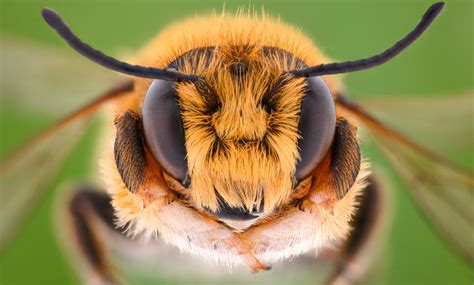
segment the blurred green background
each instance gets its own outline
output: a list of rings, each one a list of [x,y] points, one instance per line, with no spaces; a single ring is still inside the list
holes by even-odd
[[[131,54],[168,24],[189,16],[222,10],[222,1],[45,1],[1,1],[1,33],[2,47],[0,136],[0,153],[4,154],[67,111],[73,109],[81,99],[71,95],[98,89],[88,87],[87,82],[98,81],[106,76],[80,72],[82,67],[99,70],[75,54],[41,21],[40,8],[47,6],[59,11],[76,33],[89,43],[107,53],[118,55]],[[346,75],[345,80],[347,89],[353,98],[364,100],[373,96],[396,98],[410,102],[413,97],[430,99],[441,96],[460,94],[474,89],[474,33],[474,5],[472,1],[447,1],[447,8],[430,30],[413,46],[390,63],[372,70]],[[300,28],[310,37],[331,57],[344,60],[360,58],[377,52],[389,46],[411,29],[432,1],[347,1],[250,1],[258,11],[263,4],[266,11]],[[364,153],[375,161],[378,167],[388,170],[388,176],[393,183],[393,226],[388,234],[387,247],[382,258],[386,272],[376,284],[474,284],[474,271],[439,238],[422,217],[402,185],[387,163],[369,142],[364,148]],[[0,285],[26,284],[79,284],[78,280],[59,249],[53,233],[52,210],[57,190],[52,190],[43,196],[26,223],[10,245],[0,256]],[[453,139],[447,136],[434,124],[428,125],[428,133],[436,135],[436,140],[423,139],[422,132],[408,129],[418,140],[435,146],[437,150],[472,169],[474,155],[472,149],[474,120],[471,111],[462,126],[467,132],[463,138]],[[65,180],[87,180],[87,173],[91,160],[88,155],[93,147],[95,134],[94,127],[68,160],[49,188],[54,189]],[[23,73],[44,78],[40,67],[51,54],[70,60],[62,63],[73,73],[77,65],[78,74],[63,75],[67,80],[48,82],[52,95],[39,92],[34,81],[25,82]],[[249,7],[249,1],[225,1],[226,10],[233,11],[238,7]],[[7,94],[12,83],[21,91],[34,100]],[[12,50],[20,54],[17,60],[22,64],[15,69],[5,63],[12,60]],[[472,111],[474,103],[471,96],[466,106]],[[61,85],[63,93],[55,94],[56,84]],[[396,116],[389,121],[398,126]],[[36,68],[36,73],[27,72]],[[101,87],[108,87],[105,81]],[[456,147],[451,146],[454,140]]]

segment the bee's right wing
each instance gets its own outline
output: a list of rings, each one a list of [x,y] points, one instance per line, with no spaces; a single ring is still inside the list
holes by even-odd
[[[364,124],[369,130],[382,150],[408,185],[410,192],[425,215],[445,239],[449,241],[458,252],[474,264],[474,176],[472,171],[456,164],[383,124],[359,105],[344,96],[339,96],[336,100],[337,109]],[[471,156],[473,143],[472,126],[472,94],[465,94],[460,96],[452,96],[443,98],[415,100],[408,98],[396,101],[384,98],[378,100],[371,108],[375,112],[379,111],[381,116],[391,116],[399,121],[405,121],[404,129],[408,130],[419,122],[427,122],[431,116],[432,123],[423,128],[411,131],[419,139],[426,137],[430,145],[439,147],[444,141],[448,149],[462,148]],[[428,133],[436,129],[435,136]]]
[[[53,108],[62,98],[64,104],[56,109],[61,109],[60,114],[70,105],[81,102],[83,106],[60,119],[53,124],[6,155],[0,162],[0,249],[4,248],[21,224],[32,205],[38,198],[61,167],[62,163],[86,130],[87,124],[104,104],[125,95],[133,89],[133,81],[129,79],[124,79],[114,86],[86,104],[79,98],[64,99],[72,94],[83,88],[95,90],[101,89],[109,82],[110,76],[101,74],[92,68],[88,67],[65,55],[36,45],[26,44],[11,39],[2,39],[2,74],[7,76],[2,83],[2,101],[21,107],[27,112],[35,109],[43,109]],[[62,96],[57,100],[48,95],[49,91]],[[36,101],[31,106],[29,101]],[[54,109],[47,112],[55,113]]]

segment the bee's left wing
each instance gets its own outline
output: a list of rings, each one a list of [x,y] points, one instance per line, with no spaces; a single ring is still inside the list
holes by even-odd
[[[458,252],[474,264],[474,176],[472,171],[458,165],[386,126],[359,105],[343,96],[337,96],[336,103],[338,110],[361,122],[369,129],[375,140],[408,185],[410,192],[429,220],[438,230],[444,238],[452,244]],[[367,102],[368,107],[382,117],[389,115],[401,121],[405,121],[405,125],[420,125],[431,117],[431,125],[426,126],[425,129],[437,130],[436,134],[423,133],[423,128],[419,126],[417,131],[413,131],[413,136],[420,138],[427,137],[430,147],[438,147],[443,139],[454,146],[464,148],[468,155],[472,155],[473,136],[472,129],[472,106],[473,94],[464,94],[459,96],[453,96],[419,100],[409,99],[397,101],[383,98],[371,103]]]
[[[77,90],[96,90],[103,89],[110,81],[110,76],[102,75],[93,69],[64,54],[32,44],[27,44],[14,40],[1,38],[2,52],[2,102],[7,106],[17,106],[26,112],[45,111],[54,114],[69,112],[69,115],[63,117],[16,149],[0,159],[0,249],[4,248],[9,239],[13,236],[33,203],[37,199],[60,168],[64,160],[80,139],[93,115],[106,103],[126,94],[133,88],[133,82],[129,80],[123,80],[114,87],[104,92],[99,96],[85,104],[83,96],[76,98]],[[72,112],[67,109],[76,103],[84,106]],[[14,127],[8,128],[13,131]]]

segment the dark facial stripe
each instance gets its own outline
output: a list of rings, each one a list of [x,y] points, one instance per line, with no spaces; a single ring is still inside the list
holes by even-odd
[[[120,117],[115,120],[116,132],[116,137],[114,147],[114,155],[117,168],[127,188],[132,192],[136,192],[139,186],[143,183],[145,170],[147,165],[147,161],[145,156],[144,141],[143,142],[144,136],[141,125],[141,121],[138,115],[130,112],[126,112]]]
[[[354,183],[360,170],[361,158],[359,145],[357,137],[357,129],[344,118],[338,118],[336,125],[336,131],[333,142],[332,149],[331,171],[333,174],[333,181],[334,189],[340,199],[343,198]]]

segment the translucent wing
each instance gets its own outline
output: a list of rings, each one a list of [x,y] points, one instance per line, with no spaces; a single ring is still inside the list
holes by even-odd
[[[70,151],[80,139],[93,115],[103,104],[123,95],[125,91],[130,90],[133,84],[128,80],[120,83],[116,86],[90,101],[90,97],[85,99],[81,92],[92,92],[96,94],[113,80],[110,75],[104,75],[95,70],[94,66],[88,67],[84,64],[60,52],[47,49],[37,45],[27,44],[9,39],[2,39],[1,43],[2,51],[2,83],[1,90],[3,107],[18,106],[26,112],[46,112],[55,116],[63,117],[51,126],[32,138],[2,159],[0,163],[0,249],[4,247],[8,241],[13,235],[35,200],[39,197],[49,182],[55,175]],[[79,107],[81,103],[83,107],[73,112],[69,109]],[[90,103],[84,103],[88,98]],[[64,116],[65,111],[70,115]]]
[[[384,125],[361,107],[343,96],[336,99],[338,109],[366,125],[383,151],[407,183],[412,195],[429,220],[438,230],[470,263],[474,265],[474,175],[471,171],[456,164]],[[381,117],[397,118],[411,130],[413,137],[427,139],[427,143],[432,147],[440,148],[444,142],[453,146],[451,149],[464,150],[467,156],[472,156],[473,135],[472,130],[473,93],[455,96],[443,97],[432,99],[405,99],[401,100],[379,99],[367,103],[368,108],[380,113]],[[428,130],[437,130],[435,137]],[[419,128],[428,122],[429,124]]]

